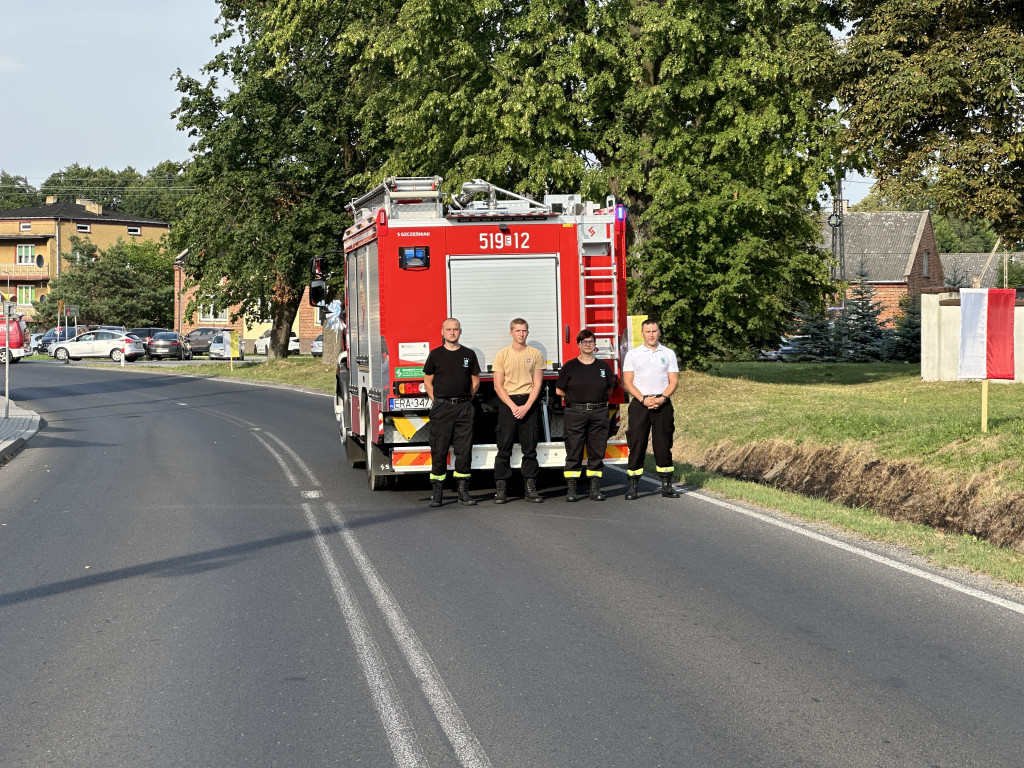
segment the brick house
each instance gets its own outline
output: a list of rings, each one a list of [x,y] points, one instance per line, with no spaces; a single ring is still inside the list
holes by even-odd
[[[152,241],[158,240],[170,229],[168,223],[117,212],[104,211],[103,206],[86,199],[78,199],[73,202],[59,202],[56,197],[50,195],[42,205],[0,211],[0,292],[14,299],[27,321],[31,321],[32,303],[49,293],[49,282],[68,268],[70,254],[70,238],[75,235],[88,239],[102,250],[116,243],[118,239]]]
[[[253,342],[272,327],[270,322],[250,323],[241,318],[231,322],[231,310],[216,311],[212,305],[201,305],[201,309],[187,318],[184,313],[185,309],[195,296],[197,288],[185,290],[184,257],[180,255],[175,261],[175,286],[174,295],[175,301],[174,320],[175,328],[179,333],[186,334],[197,327],[215,327],[241,334],[245,354],[251,354],[253,350]],[[322,331],[319,321],[317,309],[308,305],[308,286],[304,292],[292,330],[300,337],[300,354],[308,354],[312,342]]]
[[[900,313],[899,302],[903,296],[916,297],[922,292],[942,288],[944,284],[943,263],[938,251],[929,211],[914,212],[844,212],[843,217],[845,268],[846,281],[855,282],[862,264],[867,273],[867,283],[875,288],[875,300],[884,307],[878,321],[885,323]],[[822,221],[823,240],[827,249],[831,249],[832,231],[826,219]]]

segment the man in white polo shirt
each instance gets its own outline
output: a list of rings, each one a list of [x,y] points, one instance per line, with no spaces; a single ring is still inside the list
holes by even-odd
[[[652,439],[656,470],[662,480],[662,497],[677,498],[680,494],[672,487],[673,468],[671,452],[674,432],[674,413],[670,397],[678,386],[679,370],[675,352],[660,343],[660,326],[656,320],[646,318],[640,329],[645,343],[628,351],[623,361],[623,385],[632,398],[628,408],[629,423],[627,433],[629,456],[627,470],[629,485],[625,499],[636,500],[649,440]]]

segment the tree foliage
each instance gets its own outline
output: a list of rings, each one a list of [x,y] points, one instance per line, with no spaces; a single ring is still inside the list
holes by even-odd
[[[886,335],[883,344],[883,358],[890,362],[898,362],[919,363],[921,359],[921,300],[919,295],[912,298],[906,295],[900,298],[899,306],[901,311],[896,315],[892,331]]]
[[[173,222],[176,218],[176,208],[181,199],[189,193],[181,178],[183,164],[165,160],[143,175],[129,167],[117,172],[107,168],[95,169],[75,163],[50,175],[37,190],[23,177],[17,177],[0,170],[0,211],[42,204],[48,194],[63,200],[88,199],[103,205],[105,211],[124,213],[164,222]]]
[[[4,170],[0,170],[0,211],[16,209],[33,206],[41,202],[41,197],[36,189],[29,184],[26,177],[13,175]]]
[[[601,200],[609,191],[628,204],[632,253],[631,310],[660,315],[667,339],[690,365],[700,365],[717,353],[773,342],[787,326],[797,300],[821,303],[829,288],[825,256],[815,246],[819,233],[810,209],[835,166],[838,123],[831,110],[835,46],[827,28],[839,22],[833,4],[804,0],[783,4],[759,2],[653,3],[640,0],[539,0],[530,3],[397,0],[361,6],[294,0],[261,10],[266,42],[277,56],[270,70],[280,74],[297,52],[330,84],[308,108],[346,116],[336,125],[325,123],[326,134],[364,159],[362,182],[370,184],[373,174],[445,175],[450,185],[478,176],[521,193],[576,192]]]
[[[173,259],[159,243],[148,241],[118,242],[101,252],[93,241],[72,236],[71,241],[71,267],[49,283],[49,295],[33,304],[33,318],[39,325],[48,327],[56,324],[59,300],[79,307],[78,322],[85,324],[107,324],[133,326],[161,326],[172,327],[174,302],[173,287]]]
[[[839,346],[844,360],[851,362],[871,362],[883,359],[886,333],[880,323],[880,317],[883,310],[883,305],[875,300],[877,292],[874,286],[867,282],[868,272],[866,264],[862,261],[857,267],[855,276],[843,305],[843,309],[836,321],[836,330]]]
[[[299,39],[284,56],[277,56],[262,42],[262,15],[245,3],[223,3],[224,41],[233,41],[204,68],[205,81],[177,74],[182,101],[176,113],[180,126],[194,136],[193,157],[184,177],[197,191],[183,202],[172,239],[176,249],[189,248],[185,269],[197,291],[193,306],[212,302],[252,321],[273,320],[270,357],[286,357],[288,338],[308,277],[309,257],[338,246],[352,165],[345,160],[353,137],[342,129],[345,117],[344,94],[327,95],[323,89],[337,81],[326,74],[330,68],[346,66],[335,58],[309,60]]]
[[[847,12],[854,24],[843,58],[843,84],[840,95],[848,122],[850,147],[875,173],[883,193],[903,199],[927,192],[934,197],[938,212],[967,220],[989,218],[1002,238],[1014,241],[1024,238],[1024,218],[1020,217],[1024,170],[1024,8],[1018,0],[849,0]]]

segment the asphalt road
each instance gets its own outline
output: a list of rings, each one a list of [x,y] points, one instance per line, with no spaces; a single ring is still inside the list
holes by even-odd
[[[329,398],[284,389],[26,360],[12,371],[12,398],[43,415],[48,425],[0,473],[0,763],[4,768],[170,766],[549,766],[553,767],[754,766],[1020,766],[1024,605],[948,584],[942,578],[756,512],[690,494],[673,501],[651,495],[626,503],[622,476],[610,476],[611,500],[567,505],[553,486],[546,503],[427,508],[427,481],[371,493],[362,472],[343,463]],[[473,492],[483,498],[491,478],[480,477]]]

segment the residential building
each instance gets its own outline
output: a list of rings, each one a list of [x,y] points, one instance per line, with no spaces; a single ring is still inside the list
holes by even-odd
[[[1024,261],[1024,252],[1014,251],[1009,252],[999,251],[977,253],[942,253],[941,258],[947,286],[962,288],[978,287],[982,288],[1003,287],[1001,283],[997,284],[1000,278],[1004,259],[1011,263],[1019,263]]]
[[[941,289],[944,284],[943,262],[939,255],[929,212],[846,212],[842,216],[845,279],[851,283],[857,280],[858,271],[863,267],[867,276],[866,283],[875,288],[875,300],[883,307],[878,321],[885,323],[900,313],[899,302],[903,296],[915,297],[926,291]],[[831,248],[832,230],[827,220],[822,220],[822,236],[826,248]]]
[[[61,202],[51,195],[42,205],[0,211],[0,292],[16,301],[19,311],[27,315],[26,320],[31,321],[32,303],[47,295],[50,281],[67,269],[72,255],[70,245],[72,235],[88,239],[102,251],[120,240],[158,240],[170,229],[168,223],[112,211],[104,211],[103,206],[86,199],[78,199],[73,202]]]

